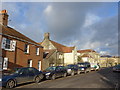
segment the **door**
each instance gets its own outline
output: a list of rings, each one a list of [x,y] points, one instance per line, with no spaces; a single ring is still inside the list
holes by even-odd
[[[58,77],[62,76],[64,72],[63,71],[62,67],[60,66],[56,68],[56,72]]]
[[[28,74],[29,72],[28,76],[29,74],[29,80],[32,81],[33,81],[33,80],[35,76],[35,72],[34,68],[28,68]]]
[[[23,83],[25,83],[29,81],[28,72],[27,68],[22,68],[24,69],[19,69],[18,72],[19,72],[17,77],[16,78],[18,84]]]
[[[9,58],[5,57],[3,63],[3,70],[7,70],[8,66],[8,59]]]

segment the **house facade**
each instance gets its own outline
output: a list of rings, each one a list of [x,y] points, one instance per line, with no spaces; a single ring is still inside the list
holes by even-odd
[[[109,67],[114,66],[118,64],[120,64],[120,57],[118,56],[113,56],[107,55],[104,55],[100,56],[100,58],[101,64],[100,62],[101,67]]]
[[[96,52],[96,51],[89,49],[85,49],[87,50],[78,50],[77,53],[78,56],[81,57],[82,61],[85,62],[96,63],[100,63],[100,57],[99,53]]]
[[[77,52],[76,47],[68,47],[58,43],[54,41],[50,40],[50,34],[49,33],[45,33],[44,36],[44,40],[39,44],[43,46],[44,50],[44,54],[47,53],[46,58],[45,56],[43,62],[45,62],[45,65],[44,63],[43,67],[56,66],[60,65],[64,65],[64,66],[68,64],[72,64],[77,63]],[[51,54],[50,52],[55,52]],[[49,57],[47,57],[48,54]]]
[[[1,19],[2,19],[4,20],[0,20],[0,32],[1,30],[0,37],[1,37],[0,44],[0,49],[2,52],[1,57],[2,69],[5,70],[14,69],[16,67],[34,67],[39,70],[42,70],[43,51],[43,47],[34,41],[22,34],[16,30],[8,26],[8,15],[6,10],[2,10],[4,11],[1,11],[0,15]]]

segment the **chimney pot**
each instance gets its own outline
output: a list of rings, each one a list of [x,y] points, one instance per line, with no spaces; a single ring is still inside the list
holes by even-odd
[[[3,25],[7,26],[8,24],[8,16],[10,15],[7,14],[7,10],[4,10],[0,11],[0,23]]]

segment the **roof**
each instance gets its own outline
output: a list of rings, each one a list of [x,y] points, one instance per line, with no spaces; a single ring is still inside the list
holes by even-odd
[[[97,52],[91,49],[87,49],[85,50],[79,50],[76,52],[80,53],[91,52]]]
[[[68,47],[58,43],[51,40],[50,40],[52,44],[56,47],[58,51],[66,53],[68,53],[72,52],[72,50],[76,47]]]
[[[80,57],[88,57],[92,58],[92,56],[87,54],[85,54]]]
[[[31,39],[19,32],[12,28],[8,26],[5,26],[0,24],[0,28],[2,28],[2,35],[10,36],[11,37],[24,41],[31,43],[36,44],[42,47],[41,45]]]
[[[111,57],[113,56],[107,55],[103,55],[100,57]]]
[[[64,45],[58,43],[54,41],[50,40],[51,43],[56,47],[58,51],[65,53],[69,53],[73,51],[72,50],[76,47],[68,47]],[[42,43],[43,42],[38,43],[41,45]]]

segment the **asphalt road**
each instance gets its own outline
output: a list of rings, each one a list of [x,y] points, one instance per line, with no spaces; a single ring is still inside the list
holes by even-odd
[[[41,81],[41,82],[37,84],[38,83],[29,83],[20,85],[15,88],[114,88],[118,86],[116,86],[117,84],[115,83],[118,83],[120,79],[120,73],[116,73],[112,72],[112,69],[110,68],[105,68],[103,69],[102,69],[98,71],[93,71],[89,73],[85,74],[76,75],[74,76],[70,76],[63,78],[58,78],[55,80],[47,80]]]

